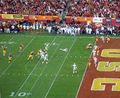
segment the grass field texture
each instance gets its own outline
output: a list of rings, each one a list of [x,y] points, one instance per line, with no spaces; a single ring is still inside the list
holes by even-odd
[[[94,44],[95,40],[95,36],[93,36],[83,35],[74,37],[72,36],[52,35],[44,34],[34,35],[20,34],[16,35],[12,34],[13,35],[7,34],[1,34],[0,37],[0,47],[4,44],[7,48],[6,50],[6,54],[5,58],[2,54],[2,48],[0,48],[0,94],[0,98],[48,98],[75,98],[79,89],[80,84],[86,67],[87,65],[88,59],[92,50],[86,49],[86,47],[89,43],[93,42]],[[36,55],[39,48],[40,48],[44,49],[45,45],[44,44],[46,43],[50,43],[48,51],[48,60],[49,58],[48,64],[44,63],[43,65],[41,61],[41,60],[34,56],[33,60],[26,61],[29,54],[33,49]],[[75,62],[78,68],[77,73],[73,74],[72,71],[72,66]],[[24,45],[22,53],[19,52],[19,45],[21,41]],[[12,54],[12,61],[9,65],[8,61],[8,57],[10,51]],[[65,49],[63,48],[68,48],[68,52],[64,52],[60,50],[60,48]]]

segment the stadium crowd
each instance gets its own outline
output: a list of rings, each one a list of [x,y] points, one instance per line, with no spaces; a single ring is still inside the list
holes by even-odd
[[[42,15],[58,15],[64,10],[65,10],[67,2],[69,1],[66,0],[0,0],[0,13],[3,14],[27,14]]]
[[[66,13],[66,15],[70,16],[74,16],[89,17],[107,17],[116,18],[120,17],[120,0],[71,0],[71,4],[70,4],[68,9],[68,13]]]
[[[23,14],[46,15],[60,15],[61,13],[61,12],[65,11],[66,6],[67,8],[67,2],[68,4],[69,0],[0,0],[0,13],[3,14]],[[71,0],[70,4],[68,6],[68,12],[66,12],[66,15],[71,16],[91,17],[109,17],[116,18],[120,17],[120,8],[119,10],[120,4],[120,0]]]

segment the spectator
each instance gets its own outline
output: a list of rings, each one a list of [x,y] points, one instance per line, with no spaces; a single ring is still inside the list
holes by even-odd
[[[105,17],[116,18],[120,17],[120,8],[119,10],[120,4],[120,0],[72,0],[70,5],[68,9],[68,13],[66,13],[66,15],[70,16],[74,16],[89,17]]]

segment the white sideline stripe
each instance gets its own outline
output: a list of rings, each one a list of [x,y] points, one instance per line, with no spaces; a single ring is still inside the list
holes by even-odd
[[[64,36],[59,35],[55,34],[57,35],[51,35],[53,36],[45,35],[47,36],[43,35],[39,35],[36,37],[54,37],[55,36],[59,38],[59,37],[64,38],[76,38],[74,37],[83,38],[95,38],[95,36],[88,37],[86,36],[74,36],[76,37],[72,36],[66,36],[62,35]],[[33,36],[25,35],[14,35],[17,36],[29,37],[33,37]],[[110,37],[113,38],[117,38],[115,37]],[[8,36],[10,35],[6,35],[4,36]],[[35,37],[36,36],[34,36],[34,37]],[[120,37],[119,36],[119,38],[120,38]]]
[[[18,94],[19,92],[27,81],[33,72],[36,68],[40,61],[40,59],[36,64],[33,69],[25,80],[16,93],[14,97],[15,98]],[[52,44],[56,38],[56,36],[55,36],[51,44],[52,46]]]
[[[56,75],[49,88],[45,96],[45,98],[47,97],[55,81],[62,67],[65,62],[68,55],[74,44],[77,38],[78,37],[76,37],[73,42],[69,50],[69,51],[64,59],[64,60],[59,69]]]
[[[86,70],[87,72],[88,63],[87,63],[83,76],[78,89],[77,92],[76,96],[74,97],[77,98],[80,88],[82,84],[83,80],[85,76]],[[90,55],[89,59],[90,58],[92,54],[92,50]],[[96,43],[95,41],[95,43],[94,46]]]
[[[29,92],[31,92],[34,87],[39,79],[40,77],[40,75],[41,77],[44,71],[47,66],[46,65],[39,75],[37,79],[34,83]],[[55,50],[53,54],[50,58],[49,62],[50,62],[56,52],[60,45],[60,43]]]
[[[3,74],[4,76],[4,74],[11,66],[15,61],[21,54],[21,53],[18,55],[17,56],[13,61],[12,64],[11,62],[9,66],[8,64],[8,67],[1,73],[0,78],[1,78]],[[30,44],[34,39],[35,37],[31,39],[31,40],[23,50],[24,51]]]
[[[71,38],[74,37],[74,36],[64,36],[64,35],[61,36],[60,34],[52,35],[52,36],[49,36],[49,35],[38,35],[37,37],[53,37],[56,36],[56,37],[68,37],[68,38]],[[90,37],[89,35],[86,35],[86,36],[81,36],[81,35],[75,36],[75,37],[78,37],[78,38],[95,38],[95,35],[94,35]],[[15,35],[15,36],[33,37],[33,36],[30,36],[30,35]],[[118,38],[119,40],[120,36],[117,36],[117,35],[116,36],[112,36],[111,38],[114,38],[117,39]],[[5,36],[11,36],[11,35],[5,35]],[[100,36],[103,36],[103,35],[100,35]],[[87,37],[87,36],[89,36],[89,37]],[[34,36],[34,37],[36,37]]]

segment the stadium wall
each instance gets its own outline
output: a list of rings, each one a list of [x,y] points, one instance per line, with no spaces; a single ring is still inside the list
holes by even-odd
[[[67,23],[72,23],[74,21],[76,23],[81,22],[79,23],[87,24],[91,23],[94,24],[98,24],[96,23],[100,24],[98,23],[103,24],[107,24],[116,25],[120,25],[120,18],[115,19],[117,18],[107,18],[93,17],[74,17],[66,16],[65,18]]]
[[[39,22],[47,22],[48,20],[51,21],[55,21],[59,23],[60,21],[60,17],[58,16],[49,16],[35,15],[27,15],[13,14],[0,14],[0,21],[15,21],[13,20],[18,21],[23,21],[25,20],[34,22],[36,20]],[[85,24],[91,24],[89,23],[96,24],[107,24],[116,25],[120,25],[120,18],[115,19],[117,18],[107,18],[93,17],[75,17],[67,16],[65,17],[66,23],[74,23],[72,22],[77,23],[79,22]]]

